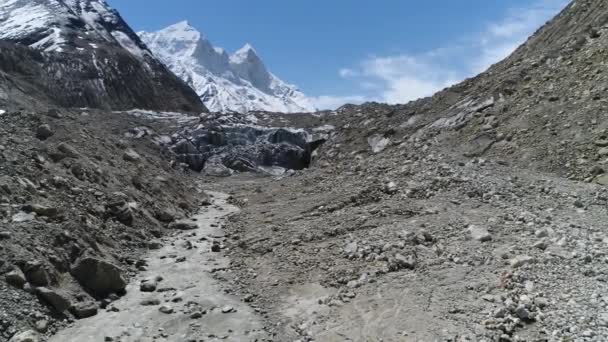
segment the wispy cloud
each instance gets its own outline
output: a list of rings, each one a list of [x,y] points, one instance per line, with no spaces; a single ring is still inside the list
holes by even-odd
[[[351,67],[341,69],[337,72],[341,77],[358,83],[365,95],[343,97],[323,96],[318,98],[318,108],[332,108],[348,102],[358,102],[370,100],[376,100],[391,103],[403,103],[422,97],[428,96],[465,78],[480,73],[493,64],[505,58],[521,44],[538,28],[553,16],[569,2],[568,0],[538,0],[524,8],[513,8],[498,22],[488,24],[482,32],[464,37],[457,43],[420,54],[404,54],[388,56],[373,56]]]

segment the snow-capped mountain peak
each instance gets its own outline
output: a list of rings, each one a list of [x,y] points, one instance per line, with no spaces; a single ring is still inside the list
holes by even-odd
[[[316,110],[310,100],[295,87],[284,82],[270,73],[252,45],[248,43],[230,56],[223,48],[216,47],[201,33],[185,20],[156,32],[138,32],[141,38],[155,55],[163,61],[170,69],[194,88],[208,108],[213,111],[234,111],[241,112],[258,111],[291,112],[308,112]]]
[[[256,51],[250,43],[246,43],[243,47],[235,52],[231,58],[235,63],[241,62],[248,59],[249,58],[259,58]]]

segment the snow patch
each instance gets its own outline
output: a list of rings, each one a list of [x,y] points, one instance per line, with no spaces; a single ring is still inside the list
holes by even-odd
[[[143,58],[145,56],[145,52],[131,39],[128,35],[121,31],[112,31],[111,34],[122,47],[128,51],[133,55],[139,58]]]

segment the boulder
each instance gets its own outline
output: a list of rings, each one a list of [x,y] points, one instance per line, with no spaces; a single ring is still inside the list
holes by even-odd
[[[130,162],[139,162],[141,159],[141,157],[137,152],[132,149],[128,149],[124,152],[123,156],[123,160]]]
[[[153,292],[156,290],[157,286],[157,282],[154,280],[147,280],[143,282],[142,282],[140,286],[140,291],[145,292]]]
[[[51,137],[54,133],[51,128],[48,124],[43,124],[38,127],[36,133],[36,137],[40,140],[45,140]]]
[[[62,143],[58,145],[57,150],[59,151],[68,157],[73,158],[77,158],[80,156],[79,155],[75,148],[70,145],[66,143]]]
[[[391,140],[380,135],[375,135],[368,138],[368,143],[373,153],[379,153],[383,151],[391,142]]]
[[[198,228],[198,225],[194,221],[186,219],[182,219],[184,220],[179,220],[169,224],[169,229],[186,230],[193,230]]]
[[[39,336],[36,332],[32,330],[28,330],[17,334],[12,337],[9,341],[10,342],[37,342],[41,341]]]
[[[492,237],[488,230],[482,227],[472,225],[467,228],[467,230],[471,238],[478,241],[483,242],[491,241]]]
[[[5,279],[8,284],[20,289],[22,289],[26,283],[27,281],[25,276],[23,272],[19,269],[13,269],[15,270],[11,271],[5,275]]]
[[[112,293],[121,293],[125,290],[127,283],[122,274],[123,271],[118,267],[104,260],[93,257],[84,257],[76,262],[72,268],[71,273],[75,279],[79,281],[82,286],[91,291],[97,296],[104,297]]]
[[[23,210],[27,209],[31,212],[35,212],[38,216],[42,216],[51,218],[56,217],[59,211],[56,207],[47,206],[39,204],[31,204],[33,205],[29,205]]]
[[[67,310],[71,305],[67,295],[57,290],[52,290],[44,287],[40,287],[36,289],[37,295],[45,302],[55,309],[57,312],[61,313]]]
[[[155,216],[159,221],[167,223],[172,222],[173,222],[178,214],[173,209],[167,208],[163,208],[156,211],[156,215]]]
[[[71,307],[70,310],[75,317],[79,319],[83,319],[91,317],[97,315],[98,311],[98,308],[96,304],[92,302],[84,302],[82,303],[78,303]]]
[[[134,219],[133,212],[131,208],[127,202],[123,199],[119,199],[106,204],[106,211],[109,215],[113,217],[118,221],[128,226],[132,225]]]
[[[30,261],[25,265],[24,269],[24,273],[26,278],[28,282],[35,286],[48,286],[50,283],[50,278],[43,264],[38,261]]]

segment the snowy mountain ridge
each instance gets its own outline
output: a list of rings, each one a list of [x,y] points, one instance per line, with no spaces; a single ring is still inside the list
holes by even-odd
[[[123,20],[117,11],[113,9],[103,0],[5,0],[0,2],[0,39],[16,41],[33,48],[47,52],[61,52],[71,49],[87,50],[96,49],[99,42],[119,45],[135,56],[140,58],[152,56],[145,46]]]
[[[244,113],[252,111],[291,112],[313,112],[315,108],[310,100],[294,86],[286,83],[268,71],[266,67],[253,47],[247,44],[230,56],[224,49],[213,46],[205,36],[186,21],[183,21],[156,32],[138,32],[139,36],[152,52],[174,72],[195,90],[203,102],[211,111],[222,112],[232,111]]]
[[[137,108],[148,109],[175,110],[198,113],[207,111],[194,90],[174,74],[148,50],[146,46],[115,9],[111,8],[105,0],[0,0],[0,53],[4,63],[0,67],[0,72],[5,71],[16,79],[27,78],[28,74],[36,74],[35,86],[53,102],[62,106],[106,108],[120,110]]]

